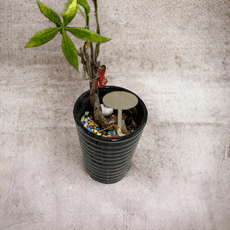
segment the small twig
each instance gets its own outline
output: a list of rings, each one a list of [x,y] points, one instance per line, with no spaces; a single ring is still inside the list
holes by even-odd
[[[99,130],[99,132],[105,131],[105,130],[113,128],[111,127],[113,126],[109,126],[104,129],[102,130]]]
[[[88,74],[90,78],[91,79],[92,79],[92,75],[91,66],[89,55],[86,50],[86,43],[87,45],[86,41],[83,47],[83,54],[86,60],[86,69]]]
[[[117,133],[119,136],[119,137],[127,135],[125,134],[124,134],[119,126],[115,124],[110,125],[115,128]]]
[[[83,48],[83,54],[87,60],[88,59],[89,59],[88,47],[86,46],[88,46],[88,42],[85,42]]]
[[[79,57],[80,55],[81,59],[81,62],[84,66],[86,63],[82,50],[82,48],[80,48],[77,53]]]
[[[108,123],[111,124],[116,123],[115,119],[114,121],[112,120]]]

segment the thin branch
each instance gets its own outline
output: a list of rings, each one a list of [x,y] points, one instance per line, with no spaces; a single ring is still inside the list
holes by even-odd
[[[86,41],[83,47],[83,54],[86,60],[86,69],[88,74],[90,78],[91,79],[92,79],[91,68],[90,58],[88,53],[86,49]]]
[[[80,55],[81,59],[81,62],[84,66],[86,63],[82,50],[82,48],[80,48],[77,53],[79,57]]]
[[[93,92],[91,92],[89,96],[83,103],[86,103],[92,96],[95,92],[94,90]]]

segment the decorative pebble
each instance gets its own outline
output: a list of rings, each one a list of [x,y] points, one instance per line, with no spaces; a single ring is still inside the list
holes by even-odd
[[[112,114],[113,112],[113,108],[110,108],[106,106],[103,104],[101,104],[102,112],[102,114],[106,117]]]
[[[86,111],[84,115],[84,117],[90,116],[89,115],[89,111]]]
[[[84,116],[82,116],[80,120],[82,124],[86,129],[92,133],[93,133],[99,136],[113,138],[124,136],[126,135],[124,134],[123,134],[120,127],[116,128],[116,131],[109,130],[105,128],[100,131],[99,125],[92,120],[92,116],[89,116],[89,112],[87,110],[84,114]],[[108,116],[107,117],[108,122],[111,122],[112,118],[113,120],[115,119],[115,115],[114,114],[111,114],[112,112],[113,113],[113,109],[107,107],[102,104],[102,108],[111,109],[111,112],[111,113],[108,113],[106,114],[108,115],[103,114],[104,116]],[[134,130],[135,129],[132,129],[132,133]]]

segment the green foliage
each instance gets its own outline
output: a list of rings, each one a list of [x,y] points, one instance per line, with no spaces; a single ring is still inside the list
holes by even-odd
[[[90,8],[87,1],[85,0],[78,0],[78,4],[84,7],[85,11],[89,13],[90,12]]]
[[[41,11],[48,19],[56,24],[57,23],[59,25],[63,24],[61,22],[61,21],[60,17],[51,9],[46,6],[43,4],[38,0],[37,0],[39,7]]]
[[[86,21],[86,14],[82,11],[80,7],[78,5],[78,8],[85,19]]]
[[[68,36],[63,28],[62,29],[62,49],[65,56],[69,63],[77,70],[78,70],[78,60],[77,51],[73,42],[72,41]]]
[[[90,30],[85,28],[75,27],[65,27],[65,29],[72,33],[75,36],[83,40],[93,42],[99,43],[106,42],[110,40],[110,38],[107,38],[100,35]]]
[[[37,46],[42,45],[46,43],[52,39],[53,39],[60,29],[61,28],[50,28],[40,31],[34,35],[32,37],[29,41],[25,46],[25,48]]]
[[[99,26],[97,16],[95,15],[97,22],[98,30],[97,28],[98,34],[86,28],[76,27],[66,27],[66,25],[70,23],[76,15],[77,9],[79,9],[81,13],[87,22],[87,16],[90,11],[90,8],[86,0],[68,0],[65,9],[62,11],[63,25],[60,18],[53,10],[46,6],[38,0],[37,0],[39,8],[44,15],[59,28],[50,28],[40,31],[31,37],[29,41],[25,46],[25,48],[37,46],[42,45],[48,42],[55,37],[58,31],[62,31],[62,50],[66,58],[71,65],[78,71],[78,58],[77,51],[74,44],[65,31],[67,30],[71,33],[78,38],[86,41],[98,43],[97,48],[98,50],[98,44],[100,43],[109,41],[111,39],[99,35]],[[85,13],[80,9],[79,4],[85,9]],[[95,12],[97,12],[97,7],[95,7]],[[91,0],[95,3],[97,1]]]
[[[66,25],[70,23],[75,16],[78,8],[77,5],[77,0],[69,0],[66,5],[66,7],[62,12],[63,19],[64,21],[64,25]]]

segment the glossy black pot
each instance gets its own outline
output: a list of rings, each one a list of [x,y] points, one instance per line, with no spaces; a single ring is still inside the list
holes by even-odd
[[[75,120],[81,147],[83,156],[83,163],[87,173],[89,174],[91,178],[97,181],[102,183],[109,184],[117,182],[125,176],[129,169],[131,165],[131,161],[140,138],[147,121],[148,112],[144,103],[136,94],[124,88],[119,87],[115,86],[105,86],[99,89],[99,95],[101,105],[102,103],[102,98],[108,93],[114,91],[126,91],[131,93],[137,96],[138,100],[138,104],[134,108],[130,109],[132,113],[132,116],[137,126],[136,130],[132,133],[121,137],[114,138],[102,137],[90,132],[81,124],[80,119],[84,115],[85,111],[89,111],[91,116],[93,116],[93,107],[90,102],[90,99],[87,103],[83,103],[90,93],[89,90],[82,94],[75,103],[73,112]],[[117,113],[116,109],[114,113]]]

